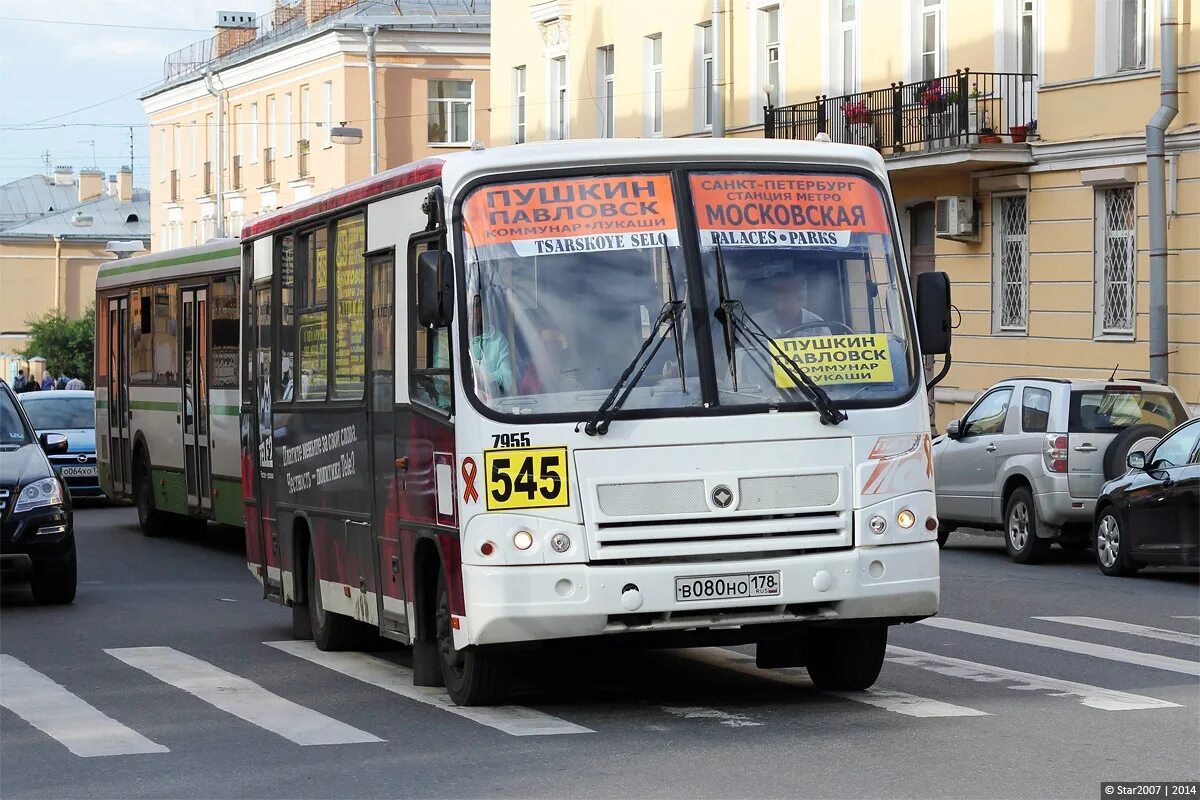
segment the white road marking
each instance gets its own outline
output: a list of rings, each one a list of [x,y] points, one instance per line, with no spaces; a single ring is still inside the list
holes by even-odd
[[[141,670],[163,682],[183,690],[219,709],[301,745],[320,745],[381,742],[380,738],[274,694],[251,681],[169,647],[107,648],[105,652],[133,667]]]
[[[887,689],[871,689],[864,692],[848,692],[832,691],[823,693],[844,699],[869,705],[908,716],[925,718],[986,716],[988,712]],[[806,674],[776,670],[760,670],[751,658],[720,648],[698,648],[680,652],[679,655],[749,676],[813,689],[812,683]]]
[[[592,733],[592,730],[530,708],[518,706],[462,707],[455,705],[443,688],[412,686],[412,670],[367,654],[354,652],[325,652],[318,650],[313,642],[301,641],[264,642],[268,646],[393,693],[440,709],[515,736]]]
[[[1100,630],[1133,635],[1147,638],[1200,647],[1200,635],[1196,634],[1097,618],[1081,616],[1040,616],[1035,619],[1085,627]]]
[[[1200,662],[1169,657],[1069,639],[1016,629],[942,617],[922,619],[919,624],[1003,640],[1060,650],[1118,662],[1200,677]]]
[[[1200,620],[1200,615],[1178,615],[1171,618],[1176,619],[1191,619]]]
[[[110,756],[169,752],[168,748],[154,742],[106,715],[59,684],[12,656],[0,654],[0,704],[63,745],[71,752],[82,757]]]
[[[735,728],[761,726],[761,722],[755,721],[747,715],[722,711],[717,709],[702,707],[692,707],[658,706],[661,710],[678,717],[685,719],[713,719],[726,726]]]
[[[982,683],[1003,683],[1014,690],[1043,692],[1051,696],[1076,696],[1084,706],[1110,711],[1119,711],[1179,707],[1178,704],[1153,698],[1017,671],[995,666],[893,646],[889,646],[887,660],[894,663],[915,667],[950,677],[960,678]]]

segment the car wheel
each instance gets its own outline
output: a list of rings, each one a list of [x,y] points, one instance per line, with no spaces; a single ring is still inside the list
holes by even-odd
[[[439,572],[437,592],[436,623],[437,644],[445,686],[451,699],[459,706],[480,706],[493,705],[501,701],[507,687],[507,670],[502,654],[474,648],[459,651],[454,645],[447,589],[444,574]]]
[[[31,589],[35,601],[41,604],[54,604],[58,605],[72,603],[76,595],[77,581],[77,565],[74,541],[72,540],[70,550],[65,556],[36,563],[31,580]]]
[[[1097,565],[1103,574],[1114,577],[1122,577],[1134,575],[1141,566],[1130,559],[1128,554],[1130,543],[1124,533],[1123,520],[1115,508],[1107,507],[1097,517],[1095,525],[1096,553]]]
[[[1050,541],[1039,537],[1037,514],[1031,491],[1023,486],[1016,489],[1011,495],[1006,505],[1005,516],[1005,544],[1008,555],[1015,563],[1034,564],[1044,560],[1050,548]]]
[[[138,514],[139,524],[144,535],[150,537],[157,537],[166,534],[165,514],[156,508],[153,493],[153,483],[151,473],[143,455],[136,461],[134,495]]]
[[[361,629],[358,622],[344,615],[329,611],[324,608],[315,566],[315,558],[311,552],[307,560],[308,590],[307,596],[312,639],[321,651],[337,651],[355,649],[362,643]]]
[[[819,690],[864,690],[873,685],[878,677],[884,661],[888,632],[886,624],[863,628],[844,628],[816,629],[811,632],[806,642],[806,668],[813,683]]]

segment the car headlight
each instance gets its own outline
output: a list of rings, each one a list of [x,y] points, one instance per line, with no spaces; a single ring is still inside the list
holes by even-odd
[[[18,513],[45,506],[62,505],[63,497],[59,482],[51,477],[33,482],[23,488],[13,509],[14,513]]]

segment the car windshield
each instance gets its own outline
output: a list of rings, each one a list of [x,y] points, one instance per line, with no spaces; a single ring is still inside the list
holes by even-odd
[[[1116,433],[1134,425],[1144,424],[1155,425],[1170,431],[1188,418],[1185,409],[1175,396],[1167,392],[1124,389],[1114,390],[1072,391],[1068,426],[1071,433]]]
[[[93,399],[86,397],[40,397],[34,400],[24,401],[24,408],[35,430],[93,429],[95,422]]]
[[[670,177],[664,174],[581,177],[488,186],[474,191],[464,202],[469,358],[476,397],[490,408],[512,414],[594,412],[652,331],[665,303],[688,298],[688,275],[680,243]],[[696,407],[702,402],[690,325],[685,318],[673,326],[624,408]]]
[[[0,390],[0,447],[4,447],[25,445],[30,443],[29,433],[20,416],[13,396],[9,392]]]
[[[749,316],[751,330],[757,328],[837,402],[854,398],[876,400],[906,395],[915,375],[890,225],[882,192],[866,178],[845,175],[726,172],[691,175],[690,181],[710,309],[717,309],[724,298],[731,313]],[[711,327],[722,403],[775,403],[795,399],[792,380],[762,348],[724,325],[715,324]]]
[[[469,390],[488,408],[510,415],[595,412],[643,345],[649,341],[646,368],[623,405],[623,409],[684,409],[705,406],[698,368],[702,351],[713,348],[718,392],[715,404],[809,404],[779,362],[785,353],[836,401],[893,401],[908,394],[916,374],[885,197],[875,184],[862,176],[740,171],[694,173],[686,184],[699,234],[700,263],[690,264],[681,237],[671,176],[663,173],[571,177],[481,186],[468,194],[462,204]],[[724,320],[726,310],[744,326],[760,327],[766,336],[756,337]],[[712,337],[695,338],[696,320],[704,320]],[[656,327],[664,308],[682,312]],[[703,293],[692,284],[703,278]]]

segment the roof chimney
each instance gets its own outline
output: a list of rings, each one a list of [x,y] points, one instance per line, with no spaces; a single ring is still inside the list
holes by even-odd
[[[69,165],[56,165],[53,172],[53,181],[54,185],[59,186],[74,185],[74,178],[73,167]]]
[[[131,202],[133,197],[133,174],[131,166],[122,166],[117,176],[117,193],[118,199],[122,202]]]
[[[79,172],[79,202],[82,203],[103,195],[104,174],[102,170],[85,168]]]
[[[255,15],[251,12],[218,12],[218,20],[215,26],[214,49],[214,58],[220,58],[254,40],[257,32]]]
[[[357,0],[305,0],[304,5],[307,24],[311,26],[318,21],[354,4]]]

